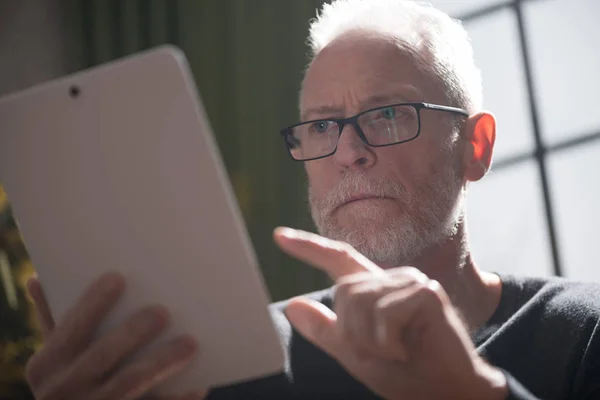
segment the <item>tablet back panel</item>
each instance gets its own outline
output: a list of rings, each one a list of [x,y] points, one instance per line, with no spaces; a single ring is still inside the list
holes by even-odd
[[[189,332],[199,339],[202,354],[187,371],[162,387],[162,392],[180,391],[244,380],[280,371],[283,364],[283,351],[267,310],[268,296],[240,213],[204,111],[198,97],[183,54],[173,47],[162,47],[61,79],[0,100],[0,179],[7,193],[33,263],[37,269],[55,319],[59,321],[80,295],[86,285],[105,271],[119,270],[126,276],[127,286],[124,296],[99,331],[106,332],[142,306],[157,303],[165,304],[172,313],[172,326],[150,349],[178,333]]]

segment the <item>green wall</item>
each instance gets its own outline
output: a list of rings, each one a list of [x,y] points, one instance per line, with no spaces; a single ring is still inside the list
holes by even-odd
[[[309,216],[303,167],[289,158],[279,134],[280,128],[297,120],[297,99],[308,50],[305,44],[309,20],[314,17],[321,0],[145,0],[68,0],[73,59],[69,63],[83,69],[129,54],[166,43],[178,45],[187,55],[235,190],[273,300],[278,300],[327,286],[327,279],[323,274],[281,253],[272,242],[272,231],[278,224],[312,230],[313,226]],[[0,278],[0,381],[0,399],[12,394],[24,399],[29,395],[22,380],[24,362],[39,344],[34,312],[24,290],[24,282],[34,272],[0,186],[0,251],[9,262]]]

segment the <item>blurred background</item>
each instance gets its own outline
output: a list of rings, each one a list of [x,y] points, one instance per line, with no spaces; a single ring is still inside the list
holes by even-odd
[[[309,21],[323,0],[8,0],[0,2],[0,96],[167,42],[181,47],[188,57],[263,270],[273,301],[327,286],[325,276],[283,255],[271,242],[272,229],[280,224],[313,230],[308,210],[303,167],[289,159],[278,133],[279,128],[297,121],[297,97],[308,50],[305,43]],[[600,281],[600,209],[600,182],[596,160],[600,157],[600,117],[598,97],[600,90],[600,54],[597,44],[600,38],[600,2],[593,0],[435,0],[430,3],[462,21],[472,37],[476,61],[482,70],[484,82],[484,106],[498,118],[498,135],[494,166],[485,180],[472,186],[468,201],[469,229],[475,257],[485,270],[523,275],[564,276],[577,280]],[[23,285],[34,272],[0,183],[0,398],[26,398],[30,396],[23,379],[23,365],[40,343],[34,312]]]

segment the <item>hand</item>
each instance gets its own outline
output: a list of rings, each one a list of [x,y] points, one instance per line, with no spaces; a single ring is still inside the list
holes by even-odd
[[[28,284],[28,290],[36,306],[44,340],[44,347],[29,360],[26,370],[26,378],[37,400],[71,399],[110,400],[139,399],[157,385],[183,369],[194,357],[197,347],[195,341],[187,336],[181,336],[159,349],[155,353],[128,365],[122,365],[123,360],[152,341],[168,325],[169,313],[161,306],[150,306],[136,313],[120,326],[98,339],[93,338],[99,325],[120,297],[125,287],[123,276],[110,272],[92,283],[60,324],[55,325],[39,282],[33,278]],[[204,399],[204,393],[181,396],[176,399]]]
[[[327,272],[336,282],[333,312],[318,302],[303,298],[293,299],[286,309],[286,315],[297,331],[340,363],[347,371],[377,394],[387,399],[503,399],[507,396],[506,381],[503,374],[489,365],[477,354],[468,334],[441,285],[429,279],[417,269],[408,267],[385,270],[381,269],[347,244],[330,240],[314,234],[283,228],[275,231],[275,240],[284,251]]]

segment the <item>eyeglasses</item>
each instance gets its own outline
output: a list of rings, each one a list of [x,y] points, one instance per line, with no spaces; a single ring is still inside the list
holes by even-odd
[[[465,116],[469,115],[465,110],[458,108],[420,102],[422,103],[403,103],[374,108],[362,112],[352,117],[340,119],[331,118],[307,121],[290,126],[281,130],[287,149],[292,158],[298,161],[308,161],[328,157],[336,152],[339,138],[345,126],[352,125],[360,138],[365,144],[374,147],[382,147],[404,143],[413,140],[419,136],[421,125],[421,109],[428,109],[458,114]]]

